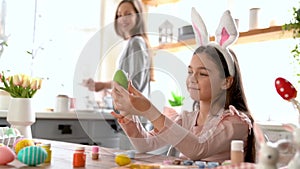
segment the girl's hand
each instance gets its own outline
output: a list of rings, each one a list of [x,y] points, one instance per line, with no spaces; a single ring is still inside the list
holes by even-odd
[[[130,82],[128,86],[128,90],[125,89],[121,86],[115,82],[113,82],[113,85],[112,96],[114,100],[113,104],[114,104],[115,109],[121,111],[121,115],[125,116],[129,114],[134,115],[143,116],[147,118],[148,120],[152,121],[158,118],[161,114],[151,103],[148,99],[141,94],[137,89],[135,89],[131,82]]]
[[[121,115],[123,114],[118,114],[114,112],[111,112],[111,115],[117,119],[119,123],[125,123],[125,116]]]

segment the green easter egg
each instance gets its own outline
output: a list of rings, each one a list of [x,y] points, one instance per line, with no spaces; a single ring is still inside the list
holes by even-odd
[[[47,152],[42,147],[36,146],[28,146],[26,147],[21,149],[17,155],[18,160],[23,163],[29,166],[35,166],[41,164],[46,160],[47,156]]]
[[[120,85],[126,89],[128,89],[128,79],[126,73],[122,70],[117,70],[114,75],[113,80],[114,81],[118,83]]]

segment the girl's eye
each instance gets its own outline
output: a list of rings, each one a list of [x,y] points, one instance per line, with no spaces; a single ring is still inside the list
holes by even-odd
[[[206,73],[200,72],[200,74],[199,72],[200,76],[208,76],[208,74]]]

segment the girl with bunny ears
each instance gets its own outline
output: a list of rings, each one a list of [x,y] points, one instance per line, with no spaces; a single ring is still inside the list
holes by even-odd
[[[202,19],[194,8],[192,10],[192,18],[194,31],[197,36],[197,41],[198,47],[195,51],[188,67],[186,85],[192,99],[199,103],[199,108],[195,111],[190,112],[184,111],[179,114],[175,112],[166,114],[165,112],[161,113],[152,103],[130,84],[127,90],[116,83],[113,83],[112,95],[114,99],[114,105],[116,109],[120,110],[121,114],[111,113],[116,118],[136,149],[140,152],[146,152],[154,150],[167,145],[171,145],[177,149],[180,153],[180,157],[193,160],[212,161],[222,162],[230,159],[230,144],[232,140],[244,140],[245,162],[255,162],[255,139],[252,130],[253,119],[249,112],[243,89],[239,66],[236,58],[233,52],[227,48],[236,41],[238,34],[236,27],[229,11],[225,11],[221,19],[221,21],[216,33],[216,42],[209,42],[209,37]],[[154,128],[152,131],[146,131],[139,120],[133,115],[137,115],[145,117],[153,124]]]

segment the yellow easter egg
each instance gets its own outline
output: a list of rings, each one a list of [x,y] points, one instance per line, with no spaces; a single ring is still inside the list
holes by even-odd
[[[15,150],[15,152],[17,155],[19,151],[23,148],[29,146],[34,146],[35,145],[33,140],[29,139],[23,139],[18,142],[16,144],[14,148]]]
[[[125,154],[119,154],[115,156],[115,160],[116,164],[120,165],[118,166],[123,166],[131,163],[131,159]]]

